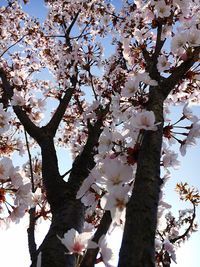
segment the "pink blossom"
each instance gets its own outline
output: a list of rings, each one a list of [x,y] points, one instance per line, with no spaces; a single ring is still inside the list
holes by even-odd
[[[98,149],[99,153],[103,153],[103,154],[110,151],[113,145],[112,139],[113,137],[113,135],[111,131],[107,126],[102,133],[99,140],[99,144]]]
[[[1,159],[0,162],[0,179],[5,180],[9,178],[10,172],[14,169],[11,159],[7,157],[5,157]]]
[[[127,203],[129,199],[129,195],[131,187],[127,185],[128,186],[123,186],[119,185],[112,188],[112,190],[103,196],[101,200],[101,207],[106,210],[110,210],[113,221],[114,222],[118,224],[122,223],[121,222],[121,220],[124,221],[125,212],[125,208]]]
[[[80,234],[73,228],[69,230],[64,234],[64,238],[60,238],[58,235],[58,237],[61,241],[62,244],[68,249],[69,253],[70,254],[74,254],[72,253],[84,255],[83,254],[86,249],[87,249],[88,245],[88,243],[91,237],[91,233],[87,232],[84,232]],[[90,245],[94,247],[96,246],[92,243],[89,243],[93,245]]]
[[[136,128],[139,129],[149,130],[153,131],[157,130],[157,127],[158,123],[155,123],[155,116],[153,112],[154,111],[142,111],[144,112],[139,112],[133,117],[132,117],[131,121],[131,125]]]
[[[20,106],[24,106],[25,104],[25,100],[23,96],[22,97],[22,92],[20,92],[16,90],[14,90],[14,93],[11,101],[11,105],[14,106],[18,106],[16,105]]]
[[[158,58],[157,68],[159,72],[162,72],[169,69],[170,65],[170,63],[167,58],[166,56],[162,55],[161,54]]]
[[[192,27],[194,28],[190,28],[186,33],[187,43],[188,41],[189,46],[193,47],[198,46],[200,45],[200,30],[196,29],[196,27]]]
[[[176,263],[176,256],[174,246],[168,239],[165,239],[164,242],[164,248],[171,256],[172,260]]]
[[[161,18],[168,17],[171,15],[171,6],[166,4],[167,3],[163,0],[159,1],[154,3],[156,3],[156,4],[154,8],[155,8],[155,12],[158,18],[159,17]]]
[[[186,103],[183,108],[183,115],[189,120],[193,122],[197,122],[198,121],[198,117],[194,115],[190,107],[190,104],[188,103]]]
[[[106,188],[111,188],[115,185],[118,185],[122,183],[126,183],[131,181],[132,179],[132,168],[128,165],[124,163],[117,158],[111,159],[107,157],[101,167],[102,171],[102,175],[97,181],[97,183],[101,185],[105,185]]]
[[[171,50],[173,54],[174,52],[174,54],[179,56],[185,53],[185,49],[184,47],[186,43],[187,39],[187,37],[185,33],[178,33],[172,38],[171,45]]]
[[[1,102],[0,105],[0,134],[2,134],[6,132],[6,130],[7,132],[10,126],[9,122],[10,112],[5,112],[3,108],[3,104]]]
[[[140,81],[136,78],[128,77],[124,87],[122,88],[121,95],[125,97],[133,97],[136,92],[137,91],[139,87],[139,83]]]
[[[163,157],[163,165],[165,168],[172,167],[175,169],[179,168],[180,164],[180,161],[177,160],[178,156],[178,154],[173,151],[169,150],[168,149]]]

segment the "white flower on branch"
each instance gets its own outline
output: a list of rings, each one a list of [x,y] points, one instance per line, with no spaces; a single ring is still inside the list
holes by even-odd
[[[157,68],[159,72],[162,72],[169,69],[170,65],[170,63],[167,58],[166,56],[162,55],[161,54],[158,58]]]
[[[165,1],[161,0],[162,1],[155,2],[153,2],[157,4],[154,6],[155,12],[157,16],[158,17],[162,18],[169,17],[171,14],[171,5],[167,5]]]
[[[97,247],[97,244],[95,242],[89,241],[91,238],[91,233],[87,232],[80,233],[80,234],[73,228],[69,230],[64,234],[64,238],[60,238],[58,235],[58,237],[63,245],[67,248],[69,254],[74,254],[72,253],[83,255],[84,251],[88,248],[93,248]]]
[[[14,93],[11,101],[11,105],[14,106],[24,106],[25,104],[25,100],[23,96],[22,97],[22,92],[20,92],[16,90],[14,90]]]
[[[153,111],[145,111],[141,112],[138,112],[135,116],[131,118],[131,122],[130,122],[132,126],[138,129],[149,130],[153,131],[157,130],[157,125],[160,123],[155,123],[155,116]]]
[[[3,104],[1,102],[0,105],[0,134],[2,134],[9,130],[10,125],[9,122],[10,112],[5,112],[3,108]]]

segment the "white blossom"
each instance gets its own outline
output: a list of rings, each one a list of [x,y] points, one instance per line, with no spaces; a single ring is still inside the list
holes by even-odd
[[[137,91],[139,87],[139,83],[140,81],[136,78],[128,77],[126,82],[125,83],[124,87],[122,89],[121,93],[123,97],[133,97],[136,92]]]
[[[58,235],[58,237],[63,245],[68,249],[69,253],[70,254],[74,254],[72,253],[84,255],[83,254],[86,249],[87,249],[89,241],[91,237],[91,233],[87,232],[84,232],[79,234],[76,230],[72,228],[73,229],[68,230],[67,233],[64,234],[64,238],[60,238]],[[92,246],[94,245],[94,247],[95,247],[94,243]],[[90,244],[92,244],[91,242]]]
[[[7,132],[10,126],[9,123],[10,112],[5,112],[3,108],[3,104],[1,102],[0,104],[0,134],[2,134],[6,132],[6,130]]]
[[[197,29],[193,27],[194,28],[189,29],[186,33],[186,39],[189,45],[189,46],[193,47],[198,46],[200,45],[200,30]]]
[[[143,112],[138,112],[136,115],[131,118],[131,125],[136,128],[139,129],[149,130],[153,131],[157,130],[157,127],[158,123],[155,123],[155,116],[153,111],[141,111]]]
[[[168,17],[171,15],[171,8],[169,4],[168,6],[164,0],[160,0],[160,1],[155,2],[156,4],[154,8],[155,8],[155,12],[158,18],[159,17],[161,18]]]
[[[178,33],[172,38],[171,45],[171,50],[175,55],[177,54],[179,56],[183,54],[184,54],[185,50],[184,46],[185,46],[187,39],[187,37],[185,33]]]
[[[170,65],[170,63],[167,58],[166,56],[162,55],[161,54],[158,58],[157,68],[159,72],[162,72],[169,69]]]

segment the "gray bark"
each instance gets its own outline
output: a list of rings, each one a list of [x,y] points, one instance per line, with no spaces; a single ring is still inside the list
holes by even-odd
[[[160,176],[160,159],[162,140],[163,118],[163,104],[164,98],[159,88],[152,88],[148,105],[148,110],[154,111],[156,117],[156,121],[161,123],[160,124],[157,131],[145,131],[141,148],[139,154],[138,163],[134,187],[131,198],[127,206],[125,228],[119,258],[120,256],[118,267],[155,267],[155,256],[154,243],[157,220],[157,211],[161,181]]]

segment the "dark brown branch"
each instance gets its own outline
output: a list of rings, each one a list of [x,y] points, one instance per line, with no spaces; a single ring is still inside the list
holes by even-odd
[[[7,79],[5,72],[1,67],[0,69],[0,77],[2,81],[2,85],[3,89],[1,100],[0,98],[1,103],[3,103],[4,108],[7,108],[8,106],[9,100],[12,98],[13,94],[13,89],[8,80]]]
[[[110,211],[106,211],[103,216],[101,220],[100,224],[98,227],[92,240],[97,243],[98,243],[102,235],[106,235],[107,232],[109,228],[112,221],[110,213]],[[99,248],[95,248],[97,249],[88,249],[86,253],[80,266],[81,267],[93,267],[95,264],[96,258],[99,251]]]
[[[35,216],[36,208],[34,207],[32,208],[30,208],[29,213],[29,226],[27,230],[28,236],[28,243],[29,251],[31,259],[32,262],[36,260],[37,254],[37,248],[35,240],[35,226],[36,220]]]
[[[7,48],[0,56],[1,57],[10,49],[13,47],[22,40],[23,40],[23,38],[27,35],[24,35],[14,43]]]
[[[152,59],[151,58],[148,51],[147,51],[146,47],[142,49],[142,53],[147,65],[147,68],[149,68],[151,64]]]
[[[157,37],[156,42],[155,51],[152,58],[154,60],[156,60],[156,65],[157,63],[157,59],[162,48],[164,44],[166,39],[162,40],[161,41],[162,31],[162,24],[159,24],[158,26],[157,33]]]
[[[166,250],[163,256],[162,263],[163,267],[170,267],[171,263],[171,259],[168,252]]]
[[[43,182],[46,193],[47,199],[51,207],[52,212],[58,208],[61,204],[63,200],[63,196],[66,185],[66,181],[65,183],[59,172],[58,161],[56,151],[53,140],[53,137],[46,135],[46,138],[42,140],[40,144],[42,157],[42,172]]]
[[[26,113],[22,108],[21,106],[13,106],[13,109],[15,113],[27,132],[32,137],[37,141],[42,138],[42,133],[41,129],[34,124],[30,119]],[[3,92],[2,101],[6,109],[8,106],[9,101],[12,99],[13,93],[13,88],[7,78],[5,71],[2,69],[0,69],[0,77],[2,81]]]
[[[143,54],[143,56],[146,62],[147,66],[146,68],[149,73],[150,77],[158,81],[160,80],[160,75],[157,69],[157,60],[160,52],[165,42],[165,40],[161,40],[162,30],[162,24],[159,24],[158,27],[157,32],[157,36],[155,48],[154,54],[151,57],[149,54],[146,48],[143,48],[142,52]]]
[[[75,90],[76,85],[77,81],[77,77],[75,75],[71,77],[71,79],[72,87],[68,88],[65,93],[64,97],[60,100],[60,103],[53,116],[49,122],[43,129],[46,131],[53,137],[55,136],[56,132],[65,112],[68,105],[70,101]],[[69,35],[77,19],[80,12],[80,9],[76,14],[69,27],[67,28],[63,18],[63,25],[66,31],[65,36],[66,43],[71,51],[72,51],[72,47],[70,42],[70,38]],[[71,65],[73,65],[74,62],[73,61]]]
[[[174,243],[181,239],[184,239],[188,234],[192,228],[193,226],[194,221],[196,217],[196,208],[194,202],[193,204],[193,211],[192,218],[188,227],[185,232],[181,235],[175,238],[171,239],[170,240],[171,243]]]
[[[36,257],[37,246],[35,240],[35,228],[36,216],[35,218],[36,207],[32,207],[34,208],[30,208],[29,213],[29,228],[27,229],[28,237],[28,244],[31,261],[34,261]],[[25,130],[24,130],[26,145],[29,159],[30,171],[31,181],[32,189],[32,193],[35,193],[34,182],[33,169],[32,165],[32,161],[29,144],[27,134]]]
[[[30,119],[26,113],[22,108],[23,107],[17,106],[13,106],[13,109],[19,120],[24,127],[28,134],[32,137],[38,142],[44,138],[44,135],[41,129],[34,124]]]
[[[62,175],[60,176],[63,178],[70,173],[72,169],[70,169]]]
[[[44,35],[45,38],[65,38],[65,35]]]
[[[77,36],[70,37],[70,39],[80,39],[80,38],[88,35],[91,33],[84,33],[89,25],[90,23],[91,22],[87,22],[81,33]]]
[[[95,90],[93,81],[93,77],[89,69],[89,75],[91,83],[92,90],[94,94],[95,98],[96,101],[98,98]]]
[[[112,16],[117,19],[124,20],[125,20],[125,17],[121,17],[117,15],[114,13],[112,13],[106,10],[104,10],[105,13]],[[102,4],[97,4],[101,7],[104,8],[104,5]]]
[[[193,52],[189,55],[189,52],[188,55],[188,59],[180,64],[179,66],[174,69],[172,74],[161,83],[162,88],[165,98],[168,96],[171,91],[178,83],[184,76],[194,64],[199,56],[200,51],[200,47],[196,47]]]
[[[151,267],[155,266],[155,252],[154,243],[157,224],[157,211],[161,181],[160,176],[160,159],[162,143],[163,113],[163,102],[164,100],[160,88],[153,87],[150,93],[147,109],[153,111],[156,117],[156,121],[161,123],[158,127],[158,131],[145,131],[140,151],[139,152],[137,170],[132,195],[127,205],[126,214],[126,219],[124,232],[120,254],[118,267],[122,267],[126,266],[133,267]]]
[[[146,62],[146,69],[148,72],[151,78],[157,80],[155,81],[159,81],[160,79],[160,75],[158,71],[156,66],[157,62],[157,58],[155,56],[154,58],[149,55],[149,53],[146,48],[143,48],[142,52],[143,54],[143,56]]]
[[[61,243],[57,236],[63,237],[63,236],[69,229],[74,228],[81,233],[84,221],[84,216],[85,208],[79,199],[76,199],[77,192],[82,182],[88,177],[89,171],[91,169],[95,166],[94,157],[96,152],[95,147],[98,143],[99,137],[102,131],[103,121],[104,117],[108,111],[107,109],[101,111],[101,117],[92,126],[91,124],[88,130],[88,138],[83,150],[75,160],[72,166],[72,169],[67,183],[62,180],[58,172],[57,160],[55,150],[53,147],[53,140],[47,140],[41,145],[42,149],[43,167],[43,176],[45,187],[48,186],[47,196],[51,206],[52,216],[52,223],[48,233],[45,238],[37,253],[42,252],[42,267],[58,267],[63,266],[74,267],[74,256],[65,254],[66,250]],[[33,262],[31,267],[35,267],[35,262]]]
[[[74,25],[75,24],[81,10],[78,10],[78,11],[72,21],[70,25],[67,29],[66,32],[66,34],[68,37]]]
[[[68,105],[70,101],[75,89],[74,88],[76,87],[74,87],[66,90],[64,97],[60,100],[60,103],[51,119],[48,124],[44,127],[42,128],[47,131],[53,137],[55,136],[56,132],[65,112]]]
[[[100,119],[96,121],[94,125],[89,125],[88,136],[87,141],[80,155],[78,155],[73,164],[72,167],[68,182],[68,186],[69,194],[72,195],[76,195],[77,192],[80,187],[81,184],[85,178],[89,175],[89,171],[95,166],[94,157],[95,153],[96,155],[95,147],[98,143],[99,137],[103,129],[102,130],[103,122],[102,124],[102,119]]]
[[[84,110],[78,95],[74,95],[74,99],[76,100],[77,106],[80,113],[81,114],[83,114]]]

